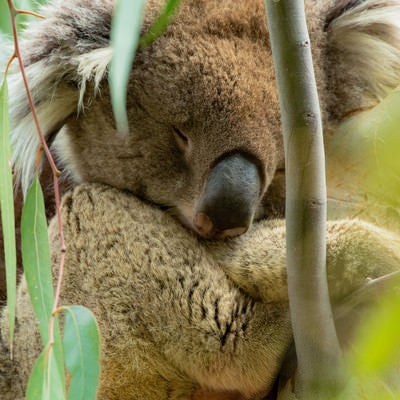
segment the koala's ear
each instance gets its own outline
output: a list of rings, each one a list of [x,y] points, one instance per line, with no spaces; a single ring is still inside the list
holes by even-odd
[[[36,126],[27,101],[25,89],[21,76],[17,72],[9,75],[8,79],[9,89],[9,104],[11,124],[11,140],[13,152],[12,162],[17,183],[21,183],[25,194],[35,173],[35,163],[36,155],[40,145]],[[45,66],[45,62],[39,62],[26,68],[27,79],[32,94],[37,115],[43,134],[46,140],[61,128],[66,118],[77,109],[78,95],[75,91],[59,83],[50,84],[47,79],[51,79],[51,67]]]
[[[389,91],[398,86],[400,81],[400,2],[396,0],[343,0],[337,2],[335,7],[328,13],[325,28],[327,32],[327,58],[326,69],[330,108],[336,116],[340,118],[349,113],[374,106],[387,95]]]
[[[79,2],[69,1],[60,6],[59,2],[41,8],[40,13],[46,16],[44,20],[31,23],[24,32],[20,44],[26,75],[40,124],[46,139],[58,132],[68,117],[82,109],[87,82],[91,81],[91,87],[96,90],[106,74],[112,53],[108,43],[109,28],[112,12],[112,2],[99,2],[89,7],[86,1]],[[11,125],[11,137],[13,152],[13,163],[17,181],[21,183],[25,193],[35,172],[35,161],[39,143],[37,132],[27,100],[24,84],[16,62],[8,76]],[[2,50],[11,47],[11,43],[2,42]],[[12,54],[12,50],[5,53]]]

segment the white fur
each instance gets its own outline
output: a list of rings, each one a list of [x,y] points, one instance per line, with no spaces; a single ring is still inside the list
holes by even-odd
[[[330,44],[345,54],[347,62],[351,67],[356,66],[357,72],[369,86],[369,90],[371,97],[382,99],[387,95],[389,91],[398,86],[400,78],[400,1],[367,0],[347,11],[330,24]]]
[[[10,99],[11,141],[13,152],[13,162],[17,180],[21,182],[25,194],[35,173],[37,153],[40,147],[40,140],[26,96],[26,91],[19,70],[8,77]],[[44,59],[26,68],[27,78],[32,97],[35,104],[36,112],[41,129],[46,139],[76,108],[77,99],[73,92],[68,95],[64,92],[62,97],[59,90],[58,73],[58,67],[54,65],[47,65]]]
[[[101,82],[104,78],[108,70],[111,61],[112,55],[112,47],[106,47],[95,50],[87,54],[83,54],[77,57],[78,63],[78,73],[81,78],[81,83],[79,101],[79,109],[83,109],[84,105],[83,102],[84,96],[86,89],[86,83],[90,81],[94,81],[95,95],[98,90]]]
[[[83,100],[86,90],[87,81],[93,81],[96,92],[107,71],[111,58],[111,49],[107,47],[98,49],[86,54],[76,56],[70,64],[78,66],[75,73],[80,84],[79,91],[62,83],[64,71],[62,66],[55,64],[50,64],[45,60],[41,60],[26,67],[26,73],[42,132],[46,138],[56,130],[60,129],[64,121],[73,113],[83,109]],[[26,97],[26,91],[19,70],[11,73],[8,78],[10,97],[10,115],[12,123],[11,139],[13,151],[13,163],[17,182],[21,182],[24,194],[28,189],[36,170],[36,158],[40,145],[38,133]]]

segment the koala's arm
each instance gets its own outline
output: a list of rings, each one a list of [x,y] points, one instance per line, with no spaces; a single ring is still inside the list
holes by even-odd
[[[290,325],[286,303],[269,305],[253,299],[241,291],[226,275],[200,240],[170,216],[130,195],[105,186],[83,184],[64,196],[62,206],[65,239],[67,244],[60,304],[80,304],[89,308],[96,317],[101,334],[101,375],[98,400],[130,400],[134,399],[159,400],[220,399],[261,400],[267,394],[275,379],[291,339]],[[29,372],[41,348],[34,322],[35,318],[30,307],[27,292],[21,284],[18,299],[14,362],[9,361],[8,353],[6,310],[0,320],[0,348],[4,347],[4,352],[0,352],[0,398],[8,400],[22,399]],[[54,274],[56,278],[60,258],[58,229],[54,219],[49,228]]]
[[[177,400],[227,398],[260,400],[267,394],[276,378],[291,340],[291,333],[286,294],[285,231],[283,224],[272,221],[257,224],[244,236],[226,241],[212,242],[198,239],[165,213],[125,193],[100,185],[83,185],[64,196],[62,209],[67,247],[60,304],[80,304],[90,308],[96,316],[102,337],[101,378],[98,400],[115,399]],[[331,285],[336,295],[347,293],[362,284],[367,277],[374,277],[398,268],[399,257],[395,250],[399,240],[387,232],[359,222],[343,221],[329,225],[328,269]],[[41,348],[39,336],[26,290],[22,281],[18,294],[14,362],[9,361],[5,310],[0,321],[0,378],[0,398],[10,400],[22,398],[29,372]],[[59,255],[58,229],[54,220],[50,226],[50,239],[53,251],[54,274],[56,275]]]
[[[359,220],[340,220],[327,222],[327,271],[329,288],[332,299],[336,300],[341,299],[366,284],[370,280],[400,270],[400,237],[389,231]],[[207,244],[209,250],[226,273],[236,284],[253,297],[269,303],[274,302],[283,302],[288,300],[286,274],[286,245],[284,221],[263,221],[255,225],[246,235],[226,242],[222,244],[216,242]]]

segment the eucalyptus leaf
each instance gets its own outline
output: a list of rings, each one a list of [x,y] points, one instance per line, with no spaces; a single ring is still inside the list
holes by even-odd
[[[126,99],[127,87],[134,57],[138,46],[146,46],[152,43],[165,29],[179,5],[181,0],[168,0],[164,9],[152,25],[147,33],[140,39],[140,35],[143,19],[145,0],[129,1],[131,0],[119,0],[117,3],[116,11],[112,21],[111,38],[111,45],[113,49],[113,58],[111,64],[109,77],[111,90],[112,105],[118,131],[126,134],[129,130],[127,113],[126,108]]]
[[[53,304],[54,290],[53,292],[50,253],[47,229],[47,223],[43,196],[38,177],[36,176],[27,194],[22,212],[21,225],[21,243],[24,272],[32,305],[36,316],[39,322],[39,328],[44,346],[49,342],[49,325]],[[54,352],[58,367],[61,382],[64,382],[64,365],[61,338],[59,330],[58,321],[56,320],[54,326]]]
[[[6,275],[8,314],[10,348],[12,349],[12,345],[14,332],[15,318],[16,292],[16,250],[14,213],[13,190],[13,186],[11,166],[11,156],[10,133],[8,106],[8,91],[6,78],[4,79],[0,91],[0,178],[0,209],[1,213]]]
[[[113,58],[111,64],[109,78],[110,82],[112,105],[117,126],[118,132],[127,133],[129,129],[126,108],[127,87],[130,73],[135,53],[138,46],[143,19],[145,0],[118,0],[115,12],[112,22],[111,35],[111,45],[113,49]]]
[[[36,176],[27,194],[22,212],[21,227],[21,241],[23,265],[29,293],[33,308],[36,316],[39,321],[39,326],[42,339],[44,344],[48,343],[49,339],[48,332],[48,326],[52,310],[53,302],[53,292],[49,244],[47,230],[47,223],[43,195],[38,176]]]
[[[82,306],[70,306],[62,308],[65,313],[64,336],[64,345],[65,363],[71,375],[71,379],[68,396],[68,400],[95,400],[99,381],[100,368],[99,364],[100,348],[100,338],[97,324],[94,316],[89,310]]]
[[[140,40],[139,44],[143,47],[149,45],[163,33],[167,26],[177,9],[181,1],[182,0],[169,0],[165,6],[164,10],[152,25],[149,31],[144,34]]]
[[[26,400],[65,400],[65,392],[63,384],[63,380],[60,375],[59,371],[57,367],[54,353],[52,347],[46,347],[42,352],[36,361],[29,379],[26,392]]]
[[[400,122],[400,90],[395,90],[371,110],[349,117],[337,127],[335,133],[326,136],[327,162],[327,174],[329,195],[333,199],[338,199],[339,210],[331,209],[329,216],[335,218],[339,218],[351,215],[356,215],[361,218],[370,219],[368,215],[378,212],[378,219],[388,226],[388,217],[384,215],[387,207],[400,208],[400,159],[397,154],[400,146],[400,137],[398,130]],[[347,206],[344,210],[340,210],[340,204]],[[377,206],[384,207],[382,213]]]

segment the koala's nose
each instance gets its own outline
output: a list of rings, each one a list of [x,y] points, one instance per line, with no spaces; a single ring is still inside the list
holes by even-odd
[[[245,156],[239,153],[235,153],[227,156],[218,162],[209,174],[206,185],[198,203],[194,217],[194,225],[199,234],[205,237],[212,238],[220,238],[237,236],[247,231],[251,223],[259,201],[261,182],[260,173],[255,163]]]
[[[222,229],[213,223],[210,217],[206,214],[202,212],[198,212],[195,217],[195,224],[196,228],[201,235],[208,238],[215,237],[219,238],[232,237],[240,235],[248,230],[248,225],[244,226],[239,226],[231,228]]]

